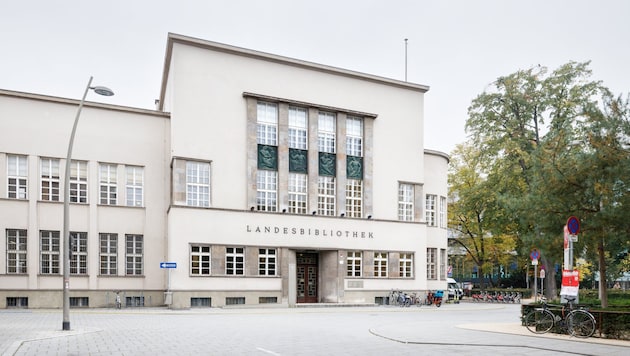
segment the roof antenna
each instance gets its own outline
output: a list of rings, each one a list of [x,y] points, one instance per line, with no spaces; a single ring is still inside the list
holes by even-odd
[[[407,82],[407,55],[408,39],[406,38],[404,39],[405,43],[405,82]]]

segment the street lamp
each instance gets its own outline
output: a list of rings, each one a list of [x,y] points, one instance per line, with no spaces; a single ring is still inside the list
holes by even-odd
[[[69,294],[70,251],[69,218],[70,182],[72,151],[75,134],[80,115],[88,92],[91,89],[99,95],[110,96],[114,95],[113,91],[106,87],[100,86],[92,87],[91,84],[93,77],[90,77],[83,96],[80,102],[76,115],[69,141],[66,159],[64,182],[63,235],[63,257],[64,261],[63,272],[63,317],[62,330],[70,330],[69,311],[69,304],[70,299]]]

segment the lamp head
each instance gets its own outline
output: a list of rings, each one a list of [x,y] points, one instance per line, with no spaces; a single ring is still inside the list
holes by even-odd
[[[94,90],[94,92],[100,95],[107,96],[113,96],[114,94],[114,92],[110,89],[106,87],[102,86],[95,86],[97,87],[92,87],[90,88]]]

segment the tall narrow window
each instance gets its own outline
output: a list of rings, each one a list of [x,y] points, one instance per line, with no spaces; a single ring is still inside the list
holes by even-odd
[[[361,218],[362,216],[362,207],[363,193],[362,180],[348,179],[346,183],[346,216],[350,217]]]
[[[437,278],[437,248],[427,248],[427,279],[430,280],[436,280]]]
[[[289,204],[288,208],[290,213],[301,214],[307,214],[307,175],[305,174],[289,173],[289,189],[288,194],[289,200]]]
[[[13,199],[27,199],[27,156],[11,155],[7,155],[7,184],[8,198]]]
[[[325,216],[334,216],[336,208],[336,198],[335,194],[336,190],[336,183],[334,177],[320,176],[318,178],[318,205],[317,214]]]
[[[99,251],[100,259],[100,275],[117,275],[117,253],[118,235],[114,233],[99,233],[100,253]]]
[[[361,118],[353,117],[349,116],[346,121],[346,151],[347,155],[359,157],[363,157],[363,121]]]
[[[60,231],[40,231],[40,274],[60,274]]]
[[[440,278],[441,280],[445,280],[447,276],[446,274],[447,260],[447,250],[445,249],[440,249],[440,259],[439,263],[440,267]]]
[[[207,245],[191,245],[190,274],[199,276],[202,275],[210,275],[211,269],[211,246]]]
[[[299,149],[302,150],[306,150],[308,146],[307,137],[307,113],[306,109],[302,108],[294,107],[289,107],[288,116],[288,120],[289,148]]]
[[[244,275],[244,247],[226,247],[226,275]]]
[[[258,102],[257,107],[257,144],[277,146],[277,133],[278,113],[276,104],[264,102]]]
[[[6,252],[7,274],[23,274],[27,273],[27,231],[18,229],[6,229]]]
[[[144,175],[144,171],[143,167],[131,166],[126,166],[126,200],[127,206],[143,207],[143,191]]]
[[[413,221],[414,213],[414,188],[412,184],[399,183],[398,200],[398,219],[402,221]]]
[[[374,254],[374,258],[373,262],[374,266],[374,276],[377,277],[387,277],[388,273],[387,274],[388,268],[388,257],[386,252],[375,252]]]
[[[99,178],[100,204],[107,205],[117,205],[117,165],[111,164],[101,163],[99,167]]]
[[[319,152],[336,153],[336,128],[335,115],[331,113],[324,112],[320,112],[318,116],[318,148]]]
[[[87,162],[81,161],[72,161],[70,179],[70,202],[86,204],[88,201]]]
[[[70,232],[70,242],[71,246],[70,251],[70,274],[81,275],[87,275],[87,261],[88,257],[87,244],[87,232]]]
[[[46,201],[59,201],[60,186],[59,165],[59,159],[41,158],[41,200]]]
[[[187,191],[186,195],[187,199],[187,206],[208,207],[210,204],[209,198],[210,190],[210,163],[188,161],[186,164],[186,169]]]
[[[428,226],[437,226],[436,217],[436,202],[437,196],[435,195],[431,195],[427,194],[426,197],[425,216],[426,222]]]
[[[407,278],[412,278],[413,276],[413,258],[411,253],[402,253],[400,254],[399,263],[399,269],[400,277]]]
[[[445,228],[447,227],[446,214],[447,205],[447,201],[446,197],[440,197],[439,214],[439,218],[440,226],[441,228]]]
[[[358,251],[349,251],[347,254],[347,276],[352,277],[362,277],[362,253]]]
[[[276,275],[276,249],[260,248],[259,251],[259,275],[274,276]]]
[[[126,275],[143,275],[143,235],[135,235],[127,234],[126,237]]]
[[[257,209],[261,211],[277,211],[277,171],[258,170],[257,175]]]

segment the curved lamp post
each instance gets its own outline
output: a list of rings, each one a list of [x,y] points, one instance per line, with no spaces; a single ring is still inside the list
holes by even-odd
[[[99,95],[110,96],[114,95],[113,91],[106,87],[100,86],[92,87],[91,84],[93,77],[90,77],[83,96],[80,102],[76,115],[69,141],[66,159],[64,182],[63,233],[63,257],[64,261],[63,272],[63,317],[62,330],[70,330],[69,311],[70,306],[69,287],[70,261],[70,247],[69,224],[70,181],[72,152],[74,139],[77,126],[87,93],[91,89]]]

